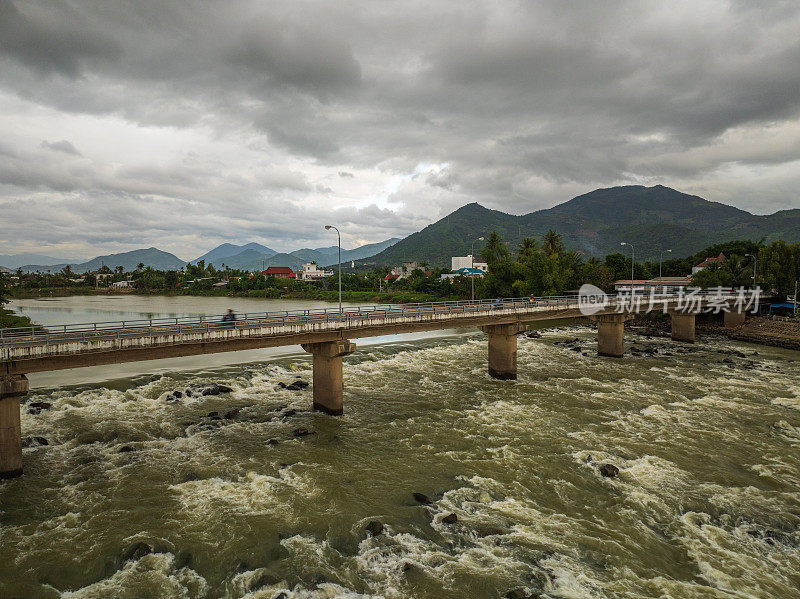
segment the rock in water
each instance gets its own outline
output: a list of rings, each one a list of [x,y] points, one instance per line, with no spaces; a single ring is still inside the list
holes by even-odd
[[[309,435],[310,433],[309,429],[301,426],[301,427],[296,428],[293,432],[294,436],[299,437],[301,437]]]
[[[238,416],[240,412],[240,408],[235,408],[230,410],[225,413],[224,417],[226,420],[230,420],[234,419]]]
[[[376,536],[382,533],[384,528],[383,524],[376,520],[371,520],[367,525],[365,529],[367,533],[371,536]]]
[[[456,514],[454,513],[450,513],[442,518],[442,523],[450,525],[454,524],[458,522],[458,518]]]
[[[140,558],[153,552],[153,547],[146,543],[142,542],[137,542],[126,549],[122,554],[122,561],[124,562],[141,559]]]
[[[611,478],[616,477],[619,473],[619,469],[612,464],[606,463],[601,466],[599,470],[602,476]]]
[[[427,505],[431,503],[431,499],[429,497],[422,493],[417,492],[413,492],[413,497],[418,503]]]

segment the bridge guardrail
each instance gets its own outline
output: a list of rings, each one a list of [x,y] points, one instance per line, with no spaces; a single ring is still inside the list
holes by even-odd
[[[17,347],[48,345],[56,343],[97,341],[152,336],[156,334],[182,334],[268,326],[309,325],[321,323],[339,322],[344,324],[343,328],[352,328],[356,322],[361,323],[366,320],[446,314],[461,315],[495,310],[499,308],[506,310],[563,307],[578,307],[579,295],[566,295],[535,298],[506,298],[401,304],[382,304],[344,307],[341,312],[336,308],[304,309],[237,314],[237,321],[222,321],[223,315],[126,320],[65,325],[21,327],[0,329],[0,345],[4,350]],[[610,306],[616,305],[626,296],[609,296]],[[677,296],[673,294],[661,294],[662,300]]]

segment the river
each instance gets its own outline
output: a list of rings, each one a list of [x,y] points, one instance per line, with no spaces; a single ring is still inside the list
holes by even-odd
[[[474,329],[370,341],[345,360],[345,416],[331,417],[310,411],[311,390],[291,391],[278,385],[312,377],[308,355],[258,351],[146,363],[38,375],[22,413],[23,436],[43,436],[49,445],[24,448],[25,476],[0,483],[0,597],[434,598],[439,599],[522,597],[799,597],[800,586],[800,353],[700,335],[693,346],[626,332],[626,341],[646,350],[621,359],[597,358],[593,329],[582,326],[541,330],[542,338],[519,337],[519,381],[494,381],[486,375],[486,338]],[[18,301],[10,306],[44,324],[251,310],[285,309],[286,304],[257,300],[123,296]],[[215,383],[232,386],[232,393],[167,401],[170,392]],[[31,401],[51,402],[52,408],[29,414]],[[600,465],[618,466],[617,477],[602,477]],[[374,537],[365,531],[373,520],[383,527]],[[431,498],[427,505],[413,498],[416,492]],[[311,434],[295,436],[302,426]]]

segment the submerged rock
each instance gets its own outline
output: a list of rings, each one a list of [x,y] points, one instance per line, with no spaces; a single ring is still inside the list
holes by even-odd
[[[134,452],[135,448],[129,445],[124,445],[116,452],[119,453],[123,453]]]
[[[41,410],[47,410],[51,408],[52,408],[52,404],[48,402],[42,401],[35,401],[28,404],[30,408],[37,408]]]
[[[306,427],[302,427],[302,426],[295,429],[294,429],[293,433],[295,437],[301,437],[306,436],[312,434],[312,432]]]
[[[122,554],[121,557],[122,562],[133,561],[137,560],[149,554],[153,553],[154,549],[151,545],[143,542],[137,542],[125,549]]]
[[[305,381],[298,379],[288,385],[283,386],[286,389],[295,391],[304,389],[308,387],[309,383]]]
[[[49,442],[46,438],[39,436],[30,436],[22,439],[21,444],[22,448],[27,448],[44,446],[48,446]]]
[[[416,492],[414,492],[413,495],[414,500],[421,504],[423,504],[427,505],[432,503],[431,499],[426,495],[422,493]]]
[[[229,410],[225,413],[224,417],[226,420],[230,420],[234,419],[238,416],[240,412],[240,408],[234,408],[230,410]]]
[[[611,478],[616,477],[619,473],[619,468],[612,464],[608,463],[601,465],[599,469],[601,476]]]
[[[231,387],[214,383],[200,390],[200,396],[214,396],[233,391]]]
[[[367,525],[365,528],[366,532],[371,536],[376,536],[382,533],[384,529],[384,525],[380,521],[372,520]]]
[[[458,518],[456,514],[454,513],[450,513],[448,514],[442,518],[442,523],[450,525],[458,522]]]

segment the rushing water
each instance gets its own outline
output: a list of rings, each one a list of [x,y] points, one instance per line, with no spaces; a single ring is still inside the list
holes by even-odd
[[[277,385],[312,376],[306,356],[263,355],[256,361],[192,371],[181,368],[120,378],[107,366],[106,383],[36,389],[26,401],[48,401],[53,407],[31,415],[23,405],[23,435],[46,437],[48,446],[24,449],[26,476],[0,484],[0,597],[276,597],[499,598],[514,589],[549,597],[800,597],[800,353],[701,337],[693,347],[627,333],[626,340],[658,352],[616,359],[598,358],[592,328],[544,329],[542,339],[519,338],[519,382],[495,381],[486,376],[486,339],[474,330],[367,346],[345,359],[345,416],[336,418],[310,412],[310,390],[290,391]],[[229,385],[234,392],[167,402],[168,392],[214,382]],[[609,462],[620,468],[617,478],[603,478],[598,467]],[[372,537],[364,531],[371,520],[383,523],[383,532]],[[236,407],[241,411],[230,419],[210,420]],[[430,506],[414,500],[414,491],[431,497]],[[558,342],[578,337],[578,352]],[[134,550],[139,542],[153,547],[153,553]],[[300,426],[313,434],[294,436]]]

